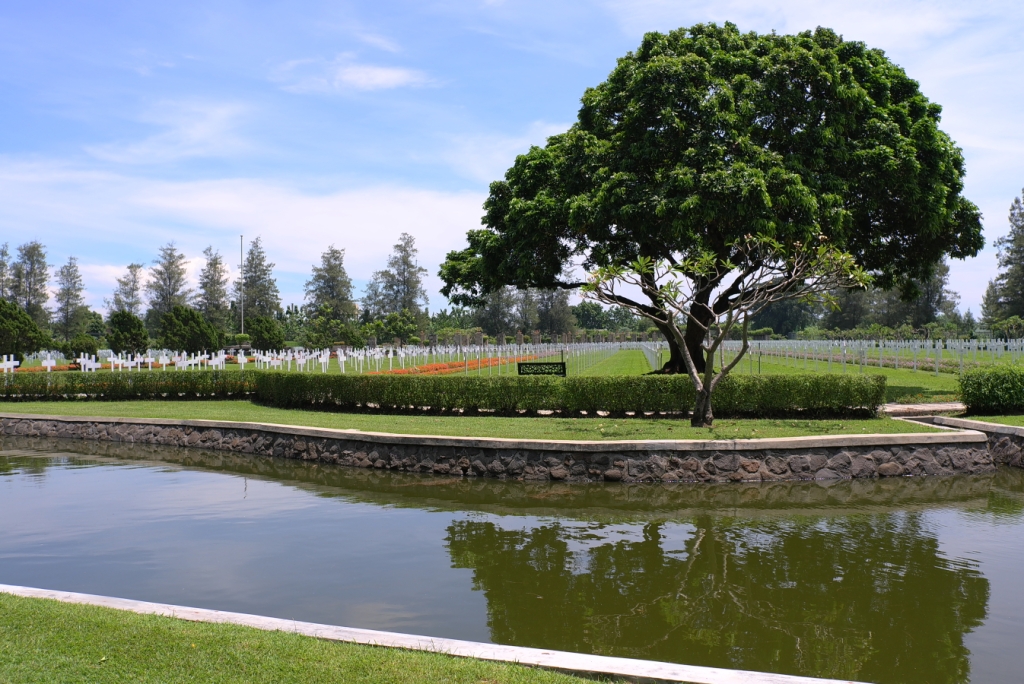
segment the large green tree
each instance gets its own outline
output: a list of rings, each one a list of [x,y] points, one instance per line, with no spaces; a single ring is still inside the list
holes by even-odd
[[[199,277],[198,290],[193,302],[194,306],[219,333],[226,332],[229,320],[230,304],[228,289],[229,276],[227,266],[221,254],[209,245],[203,252],[206,261]]]
[[[142,294],[144,274],[145,270],[143,264],[133,263],[128,265],[124,276],[116,279],[117,285],[110,300],[106,301],[107,307],[112,313],[118,311],[125,311],[136,317],[142,314]]]
[[[400,313],[406,310],[418,317],[423,312],[429,298],[423,285],[423,276],[427,273],[426,269],[419,265],[417,258],[418,253],[413,236],[407,233],[402,233],[387,261],[387,268],[374,273],[366,288],[363,299],[364,311],[364,320],[370,321],[394,313]]]
[[[85,305],[84,294],[84,283],[75,256],[70,256],[66,264],[60,267],[57,272],[57,279],[56,307],[53,313],[53,322],[55,333],[63,342],[68,342],[78,334],[84,332],[89,310]]]
[[[879,286],[914,294],[915,283],[926,282],[945,257],[972,257],[983,245],[979,210],[961,195],[965,170],[962,153],[939,126],[941,108],[921,94],[918,84],[881,52],[822,28],[797,35],[742,33],[733,25],[703,24],[666,33],[648,33],[637,51],[623,56],[605,82],[585,92],[576,124],[517,158],[503,180],[492,183],[481,229],[468,232],[469,248],[449,254],[440,271],[446,296],[455,303],[471,304],[504,285],[573,288],[587,284],[576,272],[631,267],[640,259],[669,264],[715,263],[715,268],[680,268],[676,275],[688,278],[693,297],[684,315],[671,316],[659,288],[616,292],[616,302],[652,319],[673,348],[667,371],[685,371],[684,344],[698,372],[703,372],[708,352],[701,344],[711,323],[736,304],[735,269],[728,268],[753,237],[772,239],[784,251],[820,238],[870,272]],[[801,284],[793,278],[794,295]]]
[[[173,241],[159,249],[159,255],[150,271],[150,277],[144,287],[149,296],[150,309],[147,313],[147,324],[151,330],[158,329],[162,324],[163,316],[177,306],[186,306],[192,294],[187,282],[187,267],[188,261],[185,255],[177,249]],[[129,266],[129,277],[133,273]]]
[[[149,338],[145,324],[140,318],[125,308],[112,312],[109,319],[109,331],[106,342],[115,353],[141,354],[146,351],[149,344]]]
[[[246,328],[250,325],[249,317],[272,317],[281,310],[279,289],[273,274],[275,263],[269,262],[260,237],[258,237],[251,243],[245,259],[241,276],[235,283],[236,298],[241,297],[243,301]]]
[[[39,327],[26,311],[13,302],[0,299],[0,355],[15,355],[20,361],[24,354],[38,351],[51,343],[50,339]]]
[[[161,317],[160,340],[162,345],[167,349],[192,353],[209,352],[216,350],[219,345],[219,333],[205,318],[202,313],[189,307],[177,305]]]
[[[21,306],[41,329],[46,329],[49,323],[50,316],[46,306],[48,300],[49,268],[45,247],[39,241],[31,241],[18,247],[18,258],[11,266],[10,289],[10,300]]]

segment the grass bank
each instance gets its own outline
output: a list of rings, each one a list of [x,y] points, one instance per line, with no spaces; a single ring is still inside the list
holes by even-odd
[[[583,376],[607,376],[640,375],[648,373],[652,370],[643,352],[639,350],[621,350],[610,357],[599,362],[579,374]]]
[[[576,684],[591,680],[510,664],[465,659],[436,654],[331,642],[282,632],[268,632],[240,626],[189,622],[166,617],[142,615],[104,608],[17,597],[0,593],[0,681],[25,683],[74,682],[180,682],[269,683],[290,682],[441,683]]]
[[[0,403],[0,413],[142,418],[197,419],[254,422],[395,433],[536,439],[587,440],[772,438],[817,435],[926,432],[934,430],[925,426],[887,418],[816,420],[784,419],[717,419],[713,428],[691,428],[687,419],[659,418],[631,418],[627,419],[463,416],[417,416],[322,412],[264,407],[242,400],[209,401],[39,402]]]

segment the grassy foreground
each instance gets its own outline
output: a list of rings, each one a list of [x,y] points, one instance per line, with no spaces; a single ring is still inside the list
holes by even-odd
[[[656,439],[722,439],[786,437],[816,435],[925,432],[936,431],[923,425],[885,418],[816,420],[796,419],[717,419],[713,428],[691,428],[687,419],[659,418],[579,418],[395,415],[321,412],[265,407],[242,400],[210,401],[48,402],[0,403],[0,413],[140,418],[200,419],[283,424],[392,433],[539,439],[587,440]]]
[[[198,623],[96,607],[17,597],[0,593],[0,682],[93,682],[211,682],[268,683],[291,682],[440,683],[535,683],[568,684],[589,681],[567,675],[505,663],[495,663],[428,653],[330,642],[283,632],[268,632],[240,626]]]

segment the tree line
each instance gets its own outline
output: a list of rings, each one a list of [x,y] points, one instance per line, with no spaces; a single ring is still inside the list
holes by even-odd
[[[481,306],[443,308],[431,315],[423,280],[428,270],[420,265],[414,237],[403,232],[382,269],[374,272],[361,297],[356,296],[345,265],[345,250],[331,245],[322,253],[304,286],[304,303],[283,306],[274,271],[260,237],[250,242],[239,275],[232,281],[224,256],[211,245],[202,252],[203,265],[194,288],[187,277],[188,257],[172,242],[160,247],[156,259],[149,265],[130,263],[105,302],[107,317],[85,305],[85,288],[77,257],[72,256],[52,274],[56,292],[51,301],[51,270],[45,246],[35,240],[21,245],[13,255],[7,243],[0,247],[0,298],[6,306],[1,315],[3,353],[25,353],[43,349],[58,350],[68,358],[108,347],[119,353],[139,353],[152,346],[191,351],[208,350],[246,344],[262,349],[278,349],[290,343],[318,349],[339,344],[361,347],[374,339],[382,343],[426,343],[429,336],[443,341],[480,332],[493,341],[506,342],[518,334],[540,333],[545,340],[581,330],[630,331],[645,329],[640,319],[624,309],[608,309],[590,301],[570,306],[568,291],[506,288],[491,294]]]

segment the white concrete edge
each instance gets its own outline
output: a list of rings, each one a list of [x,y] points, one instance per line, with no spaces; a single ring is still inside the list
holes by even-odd
[[[233,624],[269,631],[283,631],[322,639],[367,645],[433,652],[454,656],[513,663],[574,672],[604,674],[698,684],[860,684],[849,680],[836,680],[749,671],[682,665],[670,663],[492,644],[318,624],[261,616],[77,593],[0,584],[0,592],[22,597],[56,600],[61,602],[88,605],[199,622]]]
[[[955,418],[940,416],[935,416],[934,420],[937,426],[941,424],[953,429],[972,429],[978,431],[990,432],[1020,436],[1024,437],[1024,428],[1017,426],[1013,426],[973,419]]]
[[[399,444],[516,450],[523,449],[563,452],[607,452],[660,450],[685,452],[692,451],[728,451],[783,450],[817,448],[836,448],[860,446],[886,446],[978,443],[988,441],[984,434],[971,430],[947,432],[835,435],[780,438],[724,440],[660,440],[598,441],[542,440],[400,434],[252,422],[238,422],[192,419],[177,420],[170,419],[71,416],[36,414],[0,413],[0,419],[17,419],[79,423],[97,423],[178,427],[197,427],[228,430],[256,430],[308,437],[343,439],[373,443]]]
[[[891,419],[909,423],[924,424],[941,431],[954,432],[961,432],[965,429],[962,427],[954,427],[937,424],[934,421],[938,416],[930,415],[920,415],[918,416],[891,416]],[[925,423],[924,418],[934,422]]]

